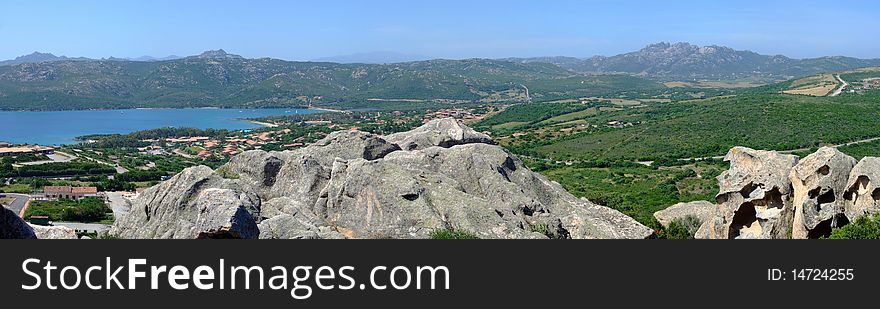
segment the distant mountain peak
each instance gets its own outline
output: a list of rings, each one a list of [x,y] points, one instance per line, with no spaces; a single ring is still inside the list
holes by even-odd
[[[202,59],[243,59],[243,57],[239,55],[231,54],[222,49],[216,50],[208,50],[195,57]]]
[[[63,56],[62,57],[58,57],[51,53],[44,53],[36,51],[30,54],[17,57],[13,60],[20,61],[34,62],[43,61],[56,59],[63,58],[67,58]]]
[[[35,52],[25,55],[17,57],[11,60],[0,61],[0,66],[10,65],[14,65],[28,63],[35,63],[55,61],[72,60],[80,61],[87,60],[91,60],[91,59],[79,57],[75,58],[63,56],[57,56],[51,53],[46,53],[35,51]]]

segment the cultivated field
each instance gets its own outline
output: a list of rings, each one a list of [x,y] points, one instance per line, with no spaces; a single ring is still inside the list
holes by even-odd
[[[812,76],[796,80],[791,83],[790,89],[782,91],[782,93],[815,96],[826,96],[832,91],[840,85],[838,80],[831,74],[822,74],[820,75]]]

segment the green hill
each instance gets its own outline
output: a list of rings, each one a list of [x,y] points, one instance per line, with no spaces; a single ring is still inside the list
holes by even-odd
[[[325,106],[360,107],[369,106],[369,99],[446,100],[466,102],[519,102],[528,100],[525,93],[528,87],[532,99],[549,99],[568,96],[601,95],[640,89],[662,89],[662,85],[641,78],[622,76],[582,76],[547,63],[520,63],[486,59],[420,61],[385,65],[367,64],[345,64],[314,62],[295,62],[272,59],[248,59],[223,55],[198,56],[175,60],[147,62],[131,61],[58,61],[0,66],[0,110],[55,110],[154,107],[270,107],[314,105]]]

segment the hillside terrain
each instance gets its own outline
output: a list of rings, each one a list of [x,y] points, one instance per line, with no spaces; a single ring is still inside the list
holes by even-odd
[[[672,44],[663,42],[649,45],[640,50],[613,56],[596,56],[585,59],[566,57],[546,57],[509,59],[523,63],[541,62],[554,64],[578,73],[626,73],[666,81],[720,80],[737,80],[750,79],[767,82],[784,80],[825,72],[838,71],[856,68],[880,65],[880,59],[862,59],[838,56],[803,59],[795,59],[780,55],[763,55],[749,51],[741,51],[722,46],[698,46],[682,42]]]
[[[324,106],[371,107],[370,101],[421,100],[443,102],[519,102],[585,95],[608,95],[624,92],[660,91],[666,89],[662,84],[630,76],[582,76],[550,64],[538,63],[518,63],[485,59],[420,61],[387,65],[293,62],[267,58],[247,59],[218,50],[176,60],[146,62],[117,60],[87,61],[49,61],[0,67],[0,110],[98,109],[142,107],[269,107],[319,105]]]

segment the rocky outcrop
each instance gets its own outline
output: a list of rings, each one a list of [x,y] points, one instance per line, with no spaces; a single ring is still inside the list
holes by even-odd
[[[256,193],[232,179],[225,179],[221,174],[231,178],[229,172],[217,173],[204,165],[188,169],[166,181],[145,191],[134,203],[130,213],[116,222],[109,233],[120,238],[176,238],[180,239],[203,238],[256,238],[260,235],[257,226],[260,217],[260,200]]]
[[[816,152],[805,157],[794,167],[790,174],[790,178],[793,188],[793,195],[794,213],[791,237],[797,239],[816,238],[829,235],[832,228],[844,225],[849,222],[844,215],[845,204],[844,197],[844,192],[851,170],[857,161],[851,157],[842,153],[835,148],[823,147]]]
[[[730,150],[724,160],[730,162],[730,169],[718,176],[720,190],[716,197],[718,207],[713,218],[705,223],[710,225],[702,228],[697,234],[697,238],[759,238],[768,239],[787,238],[788,231],[791,226],[793,211],[791,200],[792,187],[788,176],[799,159],[794,155],[786,155],[771,151],[755,150],[743,147],[735,147]]]
[[[423,126],[410,131],[391,134],[386,138],[390,142],[399,145],[402,149],[409,150],[423,149],[434,146],[438,146],[448,148],[455,145],[459,145],[475,143],[494,144],[490,137],[472,129],[451,118],[446,118],[429,122]]]
[[[32,227],[28,224],[14,212],[6,207],[0,206],[0,239],[35,239],[36,236]]]
[[[75,230],[68,227],[62,226],[50,226],[30,225],[33,229],[37,239],[78,239]]]
[[[831,147],[824,147],[800,160],[796,156],[780,154],[772,151],[759,151],[741,147],[732,148],[725,159],[731,162],[731,168],[718,177],[720,189],[714,216],[701,226],[695,237],[701,239],[752,238],[780,238],[811,239],[829,236],[833,228],[841,227],[862,216],[880,213],[880,186],[880,158],[866,157],[857,163],[855,159]]]
[[[668,227],[671,222],[677,219],[683,219],[689,216],[693,216],[699,220],[701,224],[705,222],[715,214],[716,204],[706,201],[692,201],[694,202],[678,203],[665,209],[655,212],[654,216],[663,227]]]
[[[874,215],[880,212],[880,177],[880,158],[872,157],[865,157],[854,166],[846,182],[844,197],[845,201],[844,210],[845,217],[849,222],[853,222],[857,218],[864,215]]]
[[[233,238],[297,239],[354,238],[428,238],[433,231],[442,229],[469,232],[481,238],[648,238],[654,236],[653,231],[619,212],[573,196],[555,183],[527,169],[520,160],[485,136],[452,119],[443,119],[430,122],[419,128],[385,137],[358,131],[337,131],[315,144],[292,151],[277,152],[249,151],[235,157],[215,172],[206,167],[189,168],[170,180],[148,190],[135,202],[131,213],[116,224],[110,233],[123,238],[216,238],[221,236]]]

